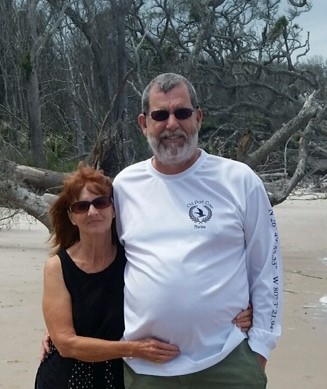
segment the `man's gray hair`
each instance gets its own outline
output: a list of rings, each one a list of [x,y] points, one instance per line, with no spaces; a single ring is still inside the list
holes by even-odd
[[[175,87],[181,84],[185,84],[187,86],[190,96],[191,101],[193,108],[198,108],[198,99],[197,94],[194,87],[190,81],[183,76],[178,74],[172,73],[164,73],[159,75],[149,82],[149,83],[144,90],[142,97],[142,112],[149,114],[149,98],[150,92],[154,86],[158,91],[166,93]]]

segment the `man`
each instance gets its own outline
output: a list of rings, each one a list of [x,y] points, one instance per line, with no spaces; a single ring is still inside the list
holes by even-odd
[[[282,281],[281,257],[275,218],[262,182],[248,166],[238,162],[211,155],[198,148],[198,135],[202,121],[202,114],[194,88],[186,78],[171,72],[157,76],[146,88],[142,98],[142,113],[138,118],[138,122],[153,152],[152,158],[126,168],[114,179],[114,193],[118,235],[126,250],[127,262],[125,273],[125,328],[124,339],[129,340],[152,336],[179,346],[180,356],[164,365],[137,359],[125,359],[125,384],[127,389],[173,388],[265,388],[267,380],[264,371],[266,361],[280,334]],[[250,300],[253,306],[253,325],[247,335],[232,323],[232,318],[241,310],[246,308]]]

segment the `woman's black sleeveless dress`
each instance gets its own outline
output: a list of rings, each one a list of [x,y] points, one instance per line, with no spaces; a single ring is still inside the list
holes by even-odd
[[[72,299],[73,317],[75,330],[78,335],[109,340],[120,340],[123,334],[124,326],[123,307],[124,269],[126,261],[123,247],[119,245],[116,258],[109,267],[98,273],[86,273],[78,268],[65,250],[61,250],[58,254],[62,265],[64,280]],[[35,389],[124,389],[122,360],[118,359],[94,363],[84,362],[74,359],[61,357],[53,345],[51,351],[47,357],[40,365],[37,372],[35,384]]]

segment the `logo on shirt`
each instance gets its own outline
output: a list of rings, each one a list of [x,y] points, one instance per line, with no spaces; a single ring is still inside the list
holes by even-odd
[[[212,217],[212,206],[208,201],[200,200],[196,200],[188,204],[189,210],[189,215],[190,219],[194,222],[194,228],[206,228],[206,224]]]

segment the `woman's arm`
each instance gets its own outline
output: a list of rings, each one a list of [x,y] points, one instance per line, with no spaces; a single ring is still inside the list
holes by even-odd
[[[61,356],[66,357],[73,358],[88,362],[96,362],[123,357],[136,357],[146,359],[158,363],[164,363],[174,358],[179,355],[179,350],[177,346],[168,344],[155,339],[149,338],[137,341],[111,341],[94,338],[77,336],[73,323],[71,297],[66,287],[63,277],[61,264],[58,256],[54,256],[46,262],[44,270],[44,289],[42,306],[45,322],[51,339]],[[45,355],[43,350],[40,355]]]
[[[236,317],[233,321],[242,331],[246,332],[250,329],[252,325],[253,311],[252,306],[249,304],[248,308],[244,311],[241,311]],[[41,354],[40,358],[42,362],[46,356],[49,352],[52,341],[47,330],[46,330],[42,341],[41,350]],[[144,340],[143,343],[145,342]]]

